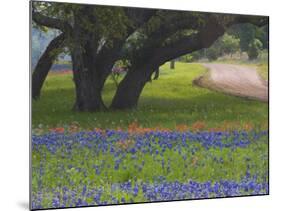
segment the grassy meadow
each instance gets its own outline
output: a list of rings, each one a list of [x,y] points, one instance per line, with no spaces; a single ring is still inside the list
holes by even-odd
[[[57,127],[70,124],[77,121],[82,128],[127,128],[132,122],[136,122],[143,127],[161,127],[175,129],[177,125],[191,125],[197,122],[203,122],[208,127],[218,127],[224,122],[228,122],[241,125],[248,123],[257,126],[266,126],[268,117],[268,104],[230,96],[194,86],[191,82],[207,70],[199,64],[190,64],[177,62],[175,70],[170,70],[168,64],[164,64],[161,68],[159,80],[154,80],[146,85],[141,95],[138,107],[138,109],[129,111],[115,111],[92,113],[80,113],[71,111],[75,98],[74,87],[71,74],[49,74],[43,88],[40,100],[32,102],[32,125],[34,129],[40,125],[43,127]],[[103,97],[106,104],[109,105],[116,89],[114,82],[109,78],[106,83],[103,93]]]
[[[71,110],[74,100],[74,89],[71,74],[50,73],[45,83],[40,100],[32,102],[32,209],[99,205],[209,198],[268,194],[268,107],[267,103],[235,97],[197,87],[192,83],[193,79],[205,73],[206,69],[199,64],[190,64],[177,62],[175,70],[169,70],[169,64],[162,65],[159,79],[147,84],[140,98],[138,109],[127,111],[114,111],[90,113],[78,113]],[[106,83],[103,93],[104,102],[109,105],[116,89],[114,82],[109,78]]]

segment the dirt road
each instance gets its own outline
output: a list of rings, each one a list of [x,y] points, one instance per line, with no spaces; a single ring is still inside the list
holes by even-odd
[[[194,81],[197,85],[218,91],[241,97],[246,97],[251,99],[255,99],[266,102],[268,101],[268,85],[266,81],[262,79],[254,68],[237,65],[223,64],[204,64],[202,65],[209,69],[209,72]]]

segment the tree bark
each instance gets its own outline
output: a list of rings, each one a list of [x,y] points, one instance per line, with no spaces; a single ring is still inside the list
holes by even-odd
[[[149,80],[150,82],[151,76],[152,74],[154,69],[148,66],[142,66],[144,67],[131,68],[126,75],[122,81],[120,82],[110,107],[112,109],[124,110],[125,109],[132,109],[137,107],[138,101],[141,93],[145,85]]]
[[[155,72],[153,79],[153,80],[157,80],[159,78],[160,68],[159,66],[155,71],[154,74]]]
[[[84,111],[93,112],[103,110],[107,109],[103,102],[101,92],[102,94],[102,90],[101,85],[96,82],[93,82],[94,74],[88,71],[83,70],[81,71],[74,71],[74,77],[76,93],[76,98],[75,103],[73,109],[77,111]]]
[[[102,97],[102,91],[103,85],[105,80],[102,80],[103,76],[98,70],[94,61],[94,49],[91,48],[89,43],[87,47],[86,45],[83,50],[77,48],[71,53],[73,65],[73,74],[75,86],[76,94],[76,98],[74,106],[74,110],[79,111],[87,111],[92,112],[96,111],[105,110],[106,108],[103,102]]]
[[[33,72],[32,77],[32,98],[37,100],[40,96],[41,91],[43,84],[52,65],[54,61],[58,55],[60,51],[59,51],[63,46],[65,37],[63,33],[62,33],[50,42],[45,51],[40,58],[37,63]]]
[[[72,53],[73,68],[75,88],[76,88],[76,101],[74,107],[75,110],[80,111],[98,111],[107,109],[102,99],[102,92],[105,82],[107,78],[110,74],[113,66],[118,57],[118,53],[121,47],[121,44],[115,45],[108,49],[103,49],[99,54],[95,54],[96,48],[91,46],[91,40],[84,47],[83,45],[83,50],[76,48]]]
[[[175,60],[174,59],[170,61],[170,69],[175,69]]]

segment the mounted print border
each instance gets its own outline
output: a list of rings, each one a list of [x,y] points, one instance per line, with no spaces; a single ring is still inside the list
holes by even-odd
[[[39,1],[30,1],[30,45],[31,115],[30,166],[30,209],[34,210],[158,202],[269,195],[269,17],[265,16],[157,9]]]

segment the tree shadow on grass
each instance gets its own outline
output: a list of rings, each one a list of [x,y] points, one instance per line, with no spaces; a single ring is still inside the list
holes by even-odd
[[[85,113],[74,112],[71,110],[74,102],[74,94],[72,89],[60,89],[58,90],[49,90],[43,93],[41,99],[33,104],[33,121],[36,125],[40,123],[53,125],[62,124],[67,124],[74,121],[77,121],[84,125],[96,127],[115,128],[119,126],[125,127],[133,121],[137,121],[144,126],[161,126],[172,127],[176,124],[190,124],[196,121],[214,122],[219,123],[223,121],[240,121],[263,122],[268,118],[268,107],[266,103],[225,95],[220,93],[212,92],[201,93],[184,96],[167,97],[157,96],[150,96],[146,93],[140,97],[138,108],[133,110],[101,112],[90,113],[84,112]],[[105,96],[108,105],[110,101],[110,96]]]

